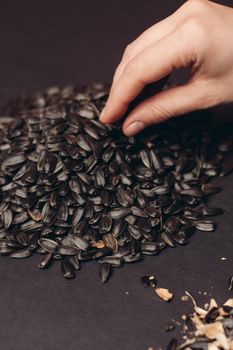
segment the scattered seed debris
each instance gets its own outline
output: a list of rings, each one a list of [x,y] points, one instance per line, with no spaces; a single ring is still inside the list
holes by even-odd
[[[227,300],[220,308],[214,298],[211,299],[206,310],[198,306],[195,300],[191,294],[185,291],[186,295],[193,301],[194,312],[188,314],[181,317],[184,323],[183,328],[184,334],[182,338],[184,343],[178,344],[176,339],[173,338],[169,343],[166,350],[185,350],[183,349],[192,350],[233,350],[233,298]]]
[[[229,285],[228,291],[229,291],[233,290],[233,277],[232,275],[229,279],[228,285]]]
[[[92,247],[97,247],[95,248],[101,249],[105,247],[105,243],[101,240],[97,241],[92,241],[91,244]]]
[[[141,277],[141,281],[144,286],[148,286],[154,288],[155,288],[157,284],[157,280],[156,280],[155,276],[151,275],[152,276],[145,276]]]
[[[147,276],[149,275],[146,275],[141,277],[141,283],[145,286],[147,286],[153,288],[155,292],[162,300],[166,301],[170,301],[173,297],[173,295],[168,289],[164,288],[156,287],[158,283],[158,282],[155,276],[153,275]]]
[[[189,297],[186,295],[185,295],[181,297],[181,301],[185,302],[188,301]]]
[[[166,329],[165,327],[166,332],[170,332],[174,330],[175,328],[175,324],[173,323],[169,323],[166,327]]]
[[[165,301],[169,301],[172,300],[173,296],[173,295],[168,289],[164,288],[157,288],[159,287],[155,288],[155,291],[158,296],[163,300]]]

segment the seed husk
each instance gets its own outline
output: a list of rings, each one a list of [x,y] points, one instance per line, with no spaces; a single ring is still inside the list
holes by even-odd
[[[110,214],[112,219],[120,219],[125,217],[131,213],[131,209],[127,208],[123,208],[121,209],[113,209]]]
[[[154,288],[155,288],[157,284],[157,280],[156,280],[155,276],[151,275],[152,276],[142,276],[141,278],[141,282],[144,286],[148,286]]]
[[[172,235],[170,235],[167,231],[166,233],[165,231],[161,233],[161,237],[163,241],[164,240],[165,243],[171,247],[175,247],[175,245]]]
[[[163,300],[166,301],[170,301],[173,297],[173,295],[168,289],[164,288],[157,288],[159,287],[155,288],[155,291],[158,296]]]
[[[69,261],[67,260],[62,260],[61,263],[61,271],[63,275],[66,279],[71,279],[75,278],[75,272],[73,267]]]
[[[10,247],[6,246],[7,247],[0,247],[0,255],[5,256],[3,255],[8,255],[12,253],[14,249]]]
[[[22,258],[26,258],[30,256],[31,256],[32,252],[27,248],[22,248],[24,249],[19,249],[11,253],[10,256],[12,258],[17,258],[21,259]]]
[[[169,343],[167,346],[166,350],[177,350],[178,348],[178,342],[176,338],[173,338]]]
[[[72,247],[63,246],[59,247],[57,252],[62,255],[67,256],[77,255],[79,253],[79,249],[76,247]]]
[[[232,275],[229,279],[228,283],[229,287],[228,286],[228,291],[231,291],[233,288],[233,277]]]
[[[214,216],[221,215],[223,213],[223,209],[221,208],[212,208],[204,206],[202,210],[203,215],[206,216]]]
[[[153,255],[158,254],[159,251],[158,246],[155,242],[145,242],[141,243],[141,249],[143,254],[149,255]]]
[[[221,186],[210,183],[206,183],[208,184],[203,184],[201,188],[201,189],[205,195],[212,195],[217,193],[221,191],[222,191],[222,190]]]
[[[55,253],[57,250],[59,246],[58,243],[50,239],[44,238],[40,238],[38,242],[41,248],[45,250],[50,253]]]
[[[46,254],[42,257],[41,261],[38,266],[41,270],[42,269],[48,268],[52,260],[53,256],[53,254],[52,253],[48,253]]]
[[[128,231],[131,235],[133,237],[136,239],[140,239],[140,238],[142,235],[142,231],[138,226],[132,225],[129,224],[128,227]]]
[[[9,207],[8,209],[4,210],[2,214],[2,218],[4,225],[5,229],[7,229],[11,226],[13,219],[13,214],[11,209]]]
[[[114,236],[113,234],[109,233],[108,234],[104,234],[103,236],[103,240],[105,244],[106,247],[110,248],[113,252],[114,253],[116,253],[118,249],[118,244],[117,240]]]
[[[116,267],[121,267],[122,265],[122,258],[118,257],[110,256],[106,256],[102,258],[97,261],[101,264],[106,262],[110,264],[111,266]]]
[[[109,232],[111,230],[112,226],[112,220],[111,216],[107,215],[103,215],[99,225],[99,229],[100,233],[104,234],[105,233]]]
[[[131,263],[140,261],[144,258],[143,257],[142,253],[139,252],[135,254],[131,254],[125,255],[123,257],[123,261],[127,263]]]
[[[199,221],[194,221],[193,224],[196,228],[197,229],[201,231],[211,232],[215,230],[215,225],[213,221],[209,220],[201,220]]]
[[[74,267],[74,269],[78,271],[80,268],[80,263],[77,255],[73,255],[75,256],[69,256],[68,259],[69,263]]]
[[[100,278],[102,283],[105,283],[109,277],[111,272],[111,265],[107,262],[102,262],[104,263],[100,264],[99,272]]]
[[[84,251],[88,250],[89,246],[90,246],[88,241],[86,239],[79,237],[75,235],[71,235],[73,236],[70,236],[71,240],[77,248]]]

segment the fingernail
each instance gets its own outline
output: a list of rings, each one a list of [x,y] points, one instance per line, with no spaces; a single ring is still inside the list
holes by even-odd
[[[126,132],[127,136],[132,136],[140,132],[141,131],[145,128],[145,126],[144,122],[140,121],[135,121],[137,122],[134,122],[125,129],[125,134]]]
[[[105,109],[106,111],[105,106],[100,114],[99,119],[102,121],[104,119],[105,113]]]

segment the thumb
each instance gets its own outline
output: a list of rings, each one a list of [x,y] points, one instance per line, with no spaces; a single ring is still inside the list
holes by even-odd
[[[134,108],[134,109],[126,119],[123,126],[123,132],[128,136],[132,136],[143,130],[145,128],[153,124],[159,123],[172,117],[184,114],[195,110],[209,107],[211,103],[209,98],[205,98],[204,89],[199,86],[193,80],[184,85],[174,87],[164,90],[158,94],[145,100]]]

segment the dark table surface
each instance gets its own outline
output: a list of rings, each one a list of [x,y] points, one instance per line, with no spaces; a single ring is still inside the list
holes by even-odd
[[[172,336],[163,330],[172,317],[179,321],[183,312],[192,309],[190,304],[179,301],[185,290],[191,291],[201,304],[207,302],[212,294],[220,303],[233,294],[227,291],[227,279],[233,272],[233,237],[232,226],[233,222],[231,210],[233,191],[232,184],[233,174],[221,180],[224,190],[211,200],[212,205],[225,208],[225,213],[217,219],[218,229],[213,233],[196,233],[188,246],[168,249],[158,256],[145,258],[144,262],[126,266],[122,269],[117,269],[107,285],[100,284],[97,272],[98,264],[92,263],[83,265],[75,280],[67,281],[60,275],[59,264],[54,264],[49,270],[43,271],[37,269],[38,257],[20,261],[1,257],[0,270],[0,350],[54,349],[81,350],[101,349],[124,350],[145,350],[149,347],[164,347]],[[26,1],[1,1],[0,14],[0,98],[1,104],[21,92],[35,91],[56,84],[62,85],[72,83],[79,85],[93,81],[110,81],[125,46],[150,25],[168,15],[180,6],[184,1],[125,0],[111,1],[98,0]],[[145,274],[155,274],[158,278],[161,286],[169,287],[175,294],[174,300],[170,303],[159,301],[151,290],[142,287],[139,278]],[[230,115],[230,107],[226,107],[223,112]],[[233,0],[221,2],[231,6]],[[217,110],[218,115],[222,115],[222,110]]]

